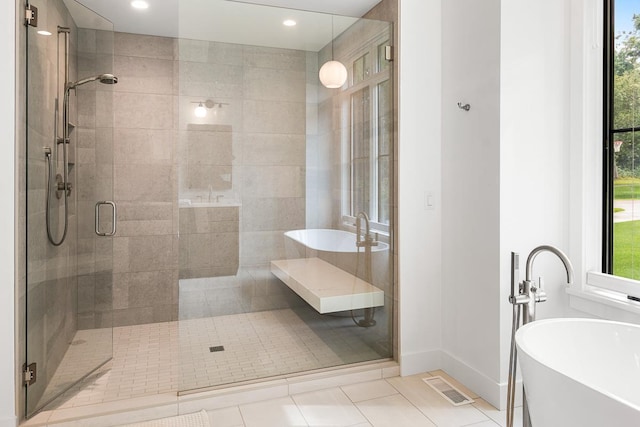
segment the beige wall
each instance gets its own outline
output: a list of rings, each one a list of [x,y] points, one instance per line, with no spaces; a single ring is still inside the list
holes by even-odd
[[[114,52],[112,68],[105,53],[109,43],[108,33],[84,30],[80,66],[95,74],[112,71],[120,82],[112,88],[99,85],[78,90],[81,110],[78,172],[84,181],[93,183],[95,193],[118,204],[118,231],[113,239],[96,238],[93,232],[93,200],[79,201],[83,216],[79,230],[87,274],[80,277],[80,325],[85,328],[107,326],[112,311],[101,294],[113,292],[113,326],[174,320],[178,318],[178,278],[233,275],[240,265],[250,267],[267,265],[270,260],[284,257],[283,231],[304,227],[305,209],[305,139],[306,53],[299,51],[116,33],[112,42]],[[207,232],[200,233],[188,223],[195,208],[179,209],[179,199],[207,202],[211,199],[235,205],[236,221],[215,221],[217,207],[206,208],[215,220],[207,222]],[[216,104],[203,119],[193,116],[196,103],[212,99]],[[107,260],[111,250],[108,241],[113,243],[113,290],[100,264]]]

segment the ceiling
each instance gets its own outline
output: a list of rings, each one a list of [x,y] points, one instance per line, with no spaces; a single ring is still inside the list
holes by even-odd
[[[332,36],[340,33],[382,0],[160,0],[147,0],[150,6],[145,10],[134,10],[130,5],[130,0],[64,0],[78,26],[84,28],[104,29],[131,33],[274,47],[312,51],[318,51],[332,40]],[[281,23],[286,19],[294,19],[298,24],[293,27],[286,27]]]

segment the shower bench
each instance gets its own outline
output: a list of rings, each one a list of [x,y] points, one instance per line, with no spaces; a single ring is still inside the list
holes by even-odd
[[[357,277],[319,258],[313,257],[309,258],[279,260],[271,261],[271,272],[321,314],[349,310],[384,306],[384,291]]]

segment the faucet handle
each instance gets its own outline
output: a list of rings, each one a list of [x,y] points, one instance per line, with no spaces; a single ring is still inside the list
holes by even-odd
[[[544,282],[543,277],[540,276],[538,279],[538,286],[536,291],[535,292],[536,296],[535,298],[535,302],[545,302],[547,299],[547,295],[544,289]]]

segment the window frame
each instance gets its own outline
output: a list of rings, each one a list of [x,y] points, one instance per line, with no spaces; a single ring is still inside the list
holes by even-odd
[[[603,178],[602,229],[603,233],[602,242],[602,273],[628,280],[633,280],[639,284],[635,297],[640,297],[640,281],[621,276],[615,276],[613,269],[614,265],[614,194],[615,154],[614,145],[615,135],[636,132],[640,132],[640,126],[616,128],[614,119],[615,113],[615,25],[615,6],[616,0],[604,0],[603,39],[604,46],[603,53]],[[619,291],[629,292],[630,287],[626,286]]]
[[[613,24],[615,0],[604,0],[603,23],[603,128],[602,166],[603,170],[602,203],[602,273],[607,274],[612,274],[613,266],[613,180],[614,156],[611,147],[611,139],[613,127],[613,103],[614,73],[614,54],[615,48],[614,43],[615,37],[613,33],[614,29]]]
[[[572,141],[572,149],[579,155],[572,160],[571,188],[579,195],[572,200],[571,208],[574,212],[569,230],[573,235],[571,246],[572,260],[580,279],[566,289],[572,309],[600,317],[625,322],[640,323],[640,302],[629,300],[627,296],[640,290],[640,281],[611,274],[612,263],[611,250],[613,242],[613,157],[610,133],[613,122],[610,93],[613,82],[613,60],[614,36],[612,29],[614,0],[591,0],[582,4],[580,10],[583,14],[575,14],[581,20],[574,23],[574,36],[581,41],[574,46],[580,50],[571,71],[582,77],[572,82],[575,95],[572,100],[580,110],[572,126],[574,134],[579,137]],[[593,177],[593,170],[599,170],[599,177]],[[601,13],[601,19],[591,20]]]
[[[369,88],[369,119],[370,125],[369,152],[369,191],[369,214],[374,211],[376,215],[371,215],[370,224],[372,230],[382,236],[390,236],[391,218],[387,224],[378,221],[379,201],[379,187],[377,183],[378,177],[379,143],[378,124],[379,114],[378,89],[379,85],[392,79],[392,69],[390,65],[381,70],[379,56],[380,52],[379,47],[384,44],[388,46],[392,45],[389,34],[385,33],[374,38],[364,47],[351,53],[344,60],[347,65],[348,79],[339,96],[339,103],[343,123],[348,124],[341,129],[342,164],[341,177],[341,190],[343,194],[341,198],[341,220],[344,228],[352,228],[356,219],[352,212],[352,137],[353,126],[351,100],[352,95],[364,89]],[[354,84],[354,63],[368,52],[371,72],[369,76]]]

